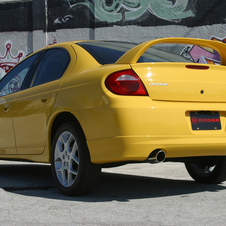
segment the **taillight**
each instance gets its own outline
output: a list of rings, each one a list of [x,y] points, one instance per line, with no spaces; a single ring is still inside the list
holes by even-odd
[[[137,76],[133,70],[126,70],[122,71],[116,72],[108,76],[105,82],[106,87],[112,92],[115,94],[122,95],[137,95],[146,96],[148,95],[147,91],[139,77]]]

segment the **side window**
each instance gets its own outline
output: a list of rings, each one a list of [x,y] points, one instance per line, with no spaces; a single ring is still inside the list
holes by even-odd
[[[28,73],[29,70],[35,60],[39,54],[39,53],[30,57],[21,63],[19,64],[14,68],[1,80],[0,85],[0,96],[4,96],[18,91],[21,90],[22,85],[25,78]]]
[[[64,49],[56,48],[57,49],[53,49],[47,50],[47,51],[42,59],[39,64],[35,73],[33,80],[31,84],[31,87],[39,85],[56,80],[60,78],[68,67],[70,60],[70,56],[68,52]]]

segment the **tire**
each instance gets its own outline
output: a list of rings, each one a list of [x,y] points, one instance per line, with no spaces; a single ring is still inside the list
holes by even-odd
[[[67,124],[69,123],[61,125],[55,134],[52,145],[51,158],[51,167],[54,180],[59,190],[65,195],[71,196],[74,195],[84,195],[90,193],[96,186],[100,177],[101,173],[101,168],[91,162],[89,152],[84,135],[73,123]]]
[[[220,156],[218,157],[204,157],[202,161],[190,163],[191,162],[185,163],[185,165],[187,170],[191,177],[196,181],[200,183],[211,184],[217,184],[222,182],[226,180],[226,157],[224,156]]]

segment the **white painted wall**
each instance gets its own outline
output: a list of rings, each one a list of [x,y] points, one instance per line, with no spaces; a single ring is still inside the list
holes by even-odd
[[[116,40],[121,41],[136,42],[138,43],[154,39],[166,37],[187,37],[209,39],[213,36],[222,39],[226,36],[226,24],[219,24],[217,25],[205,26],[190,28],[177,25],[154,27],[125,26],[127,27],[117,26],[100,28],[96,28],[95,30],[87,28],[69,29],[64,29],[53,32],[44,33],[43,31],[23,32],[4,32],[0,33],[0,54],[3,54],[5,50],[5,45],[4,45],[7,40],[11,40],[13,44],[13,49],[12,49],[14,56],[19,50],[23,50],[26,54],[32,51],[35,51],[39,49],[55,42],[59,43],[60,42],[78,40],[88,40],[93,38],[94,36],[96,40]]]

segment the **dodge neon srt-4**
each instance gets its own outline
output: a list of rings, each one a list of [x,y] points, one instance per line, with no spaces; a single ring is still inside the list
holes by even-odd
[[[96,186],[101,173],[101,168],[114,166],[128,163],[159,162],[184,162],[188,172],[195,181],[203,183],[219,183],[226,180],[226,69],[226,45],[221,42],[206,40],[186,38],[165,38],[138,44],[108,41],[75,41],[55,44],[42,49],[30,55],[10,71],[0,82],[0,160],[26,160],[47,163],[51,163],[53,177],[58,188],[64,195],[83,195],[92,191]]]

